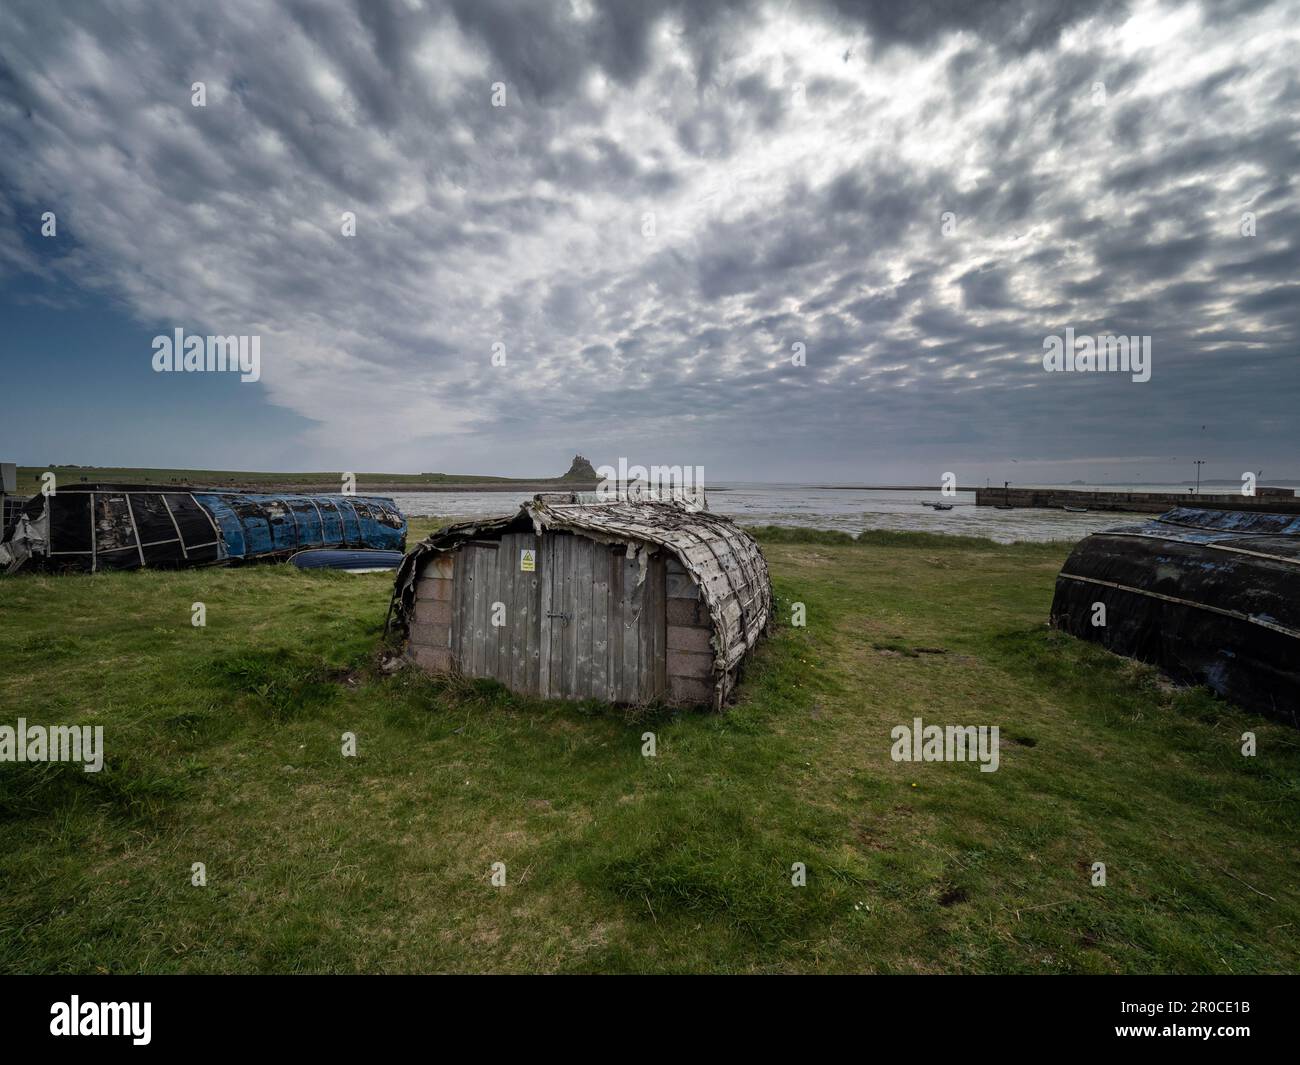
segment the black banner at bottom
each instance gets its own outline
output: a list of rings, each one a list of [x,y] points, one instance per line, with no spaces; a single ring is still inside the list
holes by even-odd
[[[754,979],[726,990],[701,987],[702,977],[670,989],[658,978],[540,980],[508,976],[485,982],[453,977],[101,976],[97,977],[9,977],[0,982],[0,1023],[5,1049],[62,1049],[96,1052],[110,1043],[131,1051],[232,1050],[272,1046],[328,1051],[375,1048],[435,1035],[497,1049],[517,1040],[555,1042],[559,1025],[606,1033],[623,1023],[632,1024],[639,1043],[661,1024],[670,1032],[713,1031],[718,1039],[785,1036],[777,1046],[797,1047],[839,1031],[913,1036],[926,1049],[972,1046],[995,1031],[999,1050],[1068,1045],[1082,1049],[1104,1044],[1174,1044],[1181,1053],[1198,1044],[1218,1054],[1243,1045],[1256,1050],[1281,1045],[1294,1028],[1295,982],[1285,977],[828,977]]]

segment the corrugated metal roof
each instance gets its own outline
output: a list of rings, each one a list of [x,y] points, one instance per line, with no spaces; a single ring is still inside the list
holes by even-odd
[[[404,632],[413,608],[415,583],[425,555],[447,551],[475,538],[491,537],[528,521],[538,536],[551,529],[578,533],[599,541],[627,545],[630,553],[640,555],[642,580],[645,572],[646,545],[664,548],[674,555],[699,586],[711,618],[715,700],[719,706],[734,685],[739,664],[771,623],[773,604],[768,566],[755,539],[728,518],[672,502],[561,502],[553,494],[526,501],[514,515],[450,526],[430,536],[407,556],[397,574],[391,613]]]

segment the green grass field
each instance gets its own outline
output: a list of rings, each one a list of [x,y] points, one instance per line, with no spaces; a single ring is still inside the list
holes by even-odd
[[[1300,965],[1297,827],[1300,811],[1300,739],[1294,731],[1233,710],[1202,691],[1174,689],[1154,671],[1050,631],[1044,623],[1065,545],[1011,545],[914,534],[803,534],[763,533],[784,619],[795,601],[807,604],[807,628],[780,627],[755,657],[734,707],[721,714],[546,703],[516,697],[492,685],[378,670],[390,577],[300,572],[285,566],[15,579],[0,582],[1,722],[103,724],[107,765],[98,775],[65,765],[0,764],[0,970],[7,972],[701,971],[716,972],[1295,972]],[[889,730],[918,716],[930,723],[1000,725],[1001,767],[891,761]],[[1243,731],[1258,734],[1258,756],[1240,755]],[[193,602],[207,604],[207,628],[190,626]],[[342,733],[356,733],[358,757],[341,757]],[[644,732],[657,734],[657,758],[641,756]],[[1092,863],[1106,863],[1107,886],[1091,886]],[[791,886],[794,862],[807,864],[807,887]],[[193,862],[206,863],[207,886],[191,886]],[[506,887],[490,884],[492,863],[506,863]]]

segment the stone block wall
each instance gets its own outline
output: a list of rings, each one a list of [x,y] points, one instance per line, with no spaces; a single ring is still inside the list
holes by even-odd
[[[708,609],[695,582],[675,558],[669,557],[666,567],[666,648],[669,697],[674,702],[705,705],[711,701],[713,693],[713,650],[711,644],[712,631]]]
[[[451,627],[454,599],[453,561],[451,554],[439,556],[426,565],[417,583],[415,606],[410,626],[409,640],[407,653],[420,667],[435,671],[448,671],[454,666]]]

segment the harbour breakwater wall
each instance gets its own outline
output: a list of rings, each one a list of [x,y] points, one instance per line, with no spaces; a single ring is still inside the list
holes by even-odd
[[[1254,496],[1244,496],[1239,493],[1116,492],[1054,488],[1015,488],[989,487],[975,489],[977,506],[1060,509],[1067,506],[1099,511],[1118,511],[1142,513],[1161,513],[1174,507],[1192,505],[1211,509],[1256,510],[1283,513],[1300,513],[1300,499],[1292,489],[1259,486]]]

